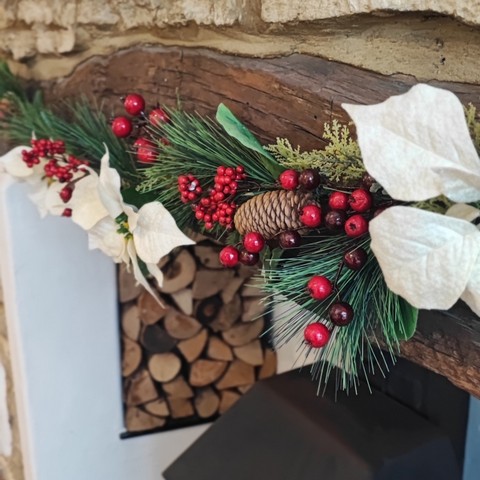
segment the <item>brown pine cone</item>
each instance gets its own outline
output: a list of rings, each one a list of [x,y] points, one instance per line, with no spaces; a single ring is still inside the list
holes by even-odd
[[[265,239],[271,239],[283,231],[300,229],[304,226],[300,220],[300,214],[303,207],[308,204],[317,204],[313,198],[312,193],[297,191],[275,190],[255,196],[241,205],[238,209],[234,217],[235,228],[242,235],[253,231],[262,234]]]

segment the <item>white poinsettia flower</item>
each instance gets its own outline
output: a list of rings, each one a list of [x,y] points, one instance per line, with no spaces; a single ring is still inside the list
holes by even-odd
[[[36,168],[29,168],[23,160],[22,153],[25,150],[29,151],[32,149],[27,146],[17,146],[8,152],[4,155],[0,157],[0,171],[4,171],[13,177],[21,179],[34,175],[39,170]]]
[[[99,178],[96,172],[89,168],[85,168],[77,171],[70,183],[53,182],[48,188],[45,198],[45,202],[46,208],[51,215],[62,215],[65,209],[68,208],[72,209],[71,219],[82,228],[85,230],[89,230],[102,219],[108,215],[108,213],[101,200],[98,189]],[[61,191],[65,188],[71,188],[72,192],[70,200],[64,202],[60,195]]]
[[[392,97],[380,104],[369,106],[343,105],[356,124],[359,143],[366,169],[385,189],[393,199],[404,201],[420,201],[444,195],[456,203],[443,215],[411,207],[395,206],[387,209],[370,222],[371,247],[380,265],[388,287],[417,308],[432,309],[449,309],[460,297],[480,316],[480,232],[472,222],[479,217],[479,210],[465,203],[480,201],[480,161],[470,136],[461,103],[451,92],[425,85],[417,85],[405,94]]]
[[[139,260],[143,262],[147,270],[161,286],[163,281],[163,275],[157,265],[161,259],[176,247],[195,243],[180,231],[171,215],[160,202],[152,202],[144,205],[139,209],[124,203],[121,193],[121,180],[117,171],[109,166],[109,156],[108,152],[102,157],[98,185],[99,196],[105,208],[107,215],[89,230],[90,248],[98,248],[118,262],[122,261],[128,264],[132,264],[135,277],[150,293],[156,297],[142,271]]]

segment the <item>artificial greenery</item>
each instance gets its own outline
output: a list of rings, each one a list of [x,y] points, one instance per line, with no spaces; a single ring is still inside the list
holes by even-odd
[[[31,98],[27,96],[24,90],[5,64],[0,64],[0,90],[1,96],[8,105],[8,110],[0,123],[3,132],[10,141],[20,144],[29,145],[33,134],[38,138],[51,138],[56,140],[60,139],[64,141],[68,152],[78,157],[89,160],[92,167],[98,169],[100,164],[100,160],[108,147],[112,166],[118,170],[127,186],[138,183],[138,176],[133,158],[128,151],[127,144],[122,140],[114,136],[101,106],[92,105],[85,97],[77,101],[62,104],[63,109],[58,113],[45,106],[40,92],[36,92]]]
[[[317,168],[331,183],[348,186],[360,182],[366,171],[362,161],[358,143],[351,137],[348,125],[342,125],[335,120],[330,124],[325,124],[323,136],[328,142],[324,149],[301,152],[300,147],[293,148],[288,139],[278,138],[276,144],[270,145],[266,149],[285,167],[300,170],[307,168]]]

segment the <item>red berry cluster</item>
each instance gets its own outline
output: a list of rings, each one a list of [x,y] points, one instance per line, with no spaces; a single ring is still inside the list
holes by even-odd
[[[28,150],[22,150],[22,159],[30,169],[35,165],[39,164],[41,158],[47,158],[52,157],[56,155],[63,155],[65,151],[65,147],[64,142],[59,140],[55,141],[47,139],[31,139],[31,150],[27,151]]]
[[[203,192],[202,188],[198,179],[191,174],[178,176],[178,186],[181,196],[181,201],[185,203],[192,202],[199,200],[194,209],[196,219],[200,222],[204,223],[206,229],[211,230],[216,223],[229,229],[233,229],[233,218],[237,205],[232,199],[237,192],[238,188],[238,182],[246,178],[243,166],[232,167],[218,166],[214,181],[214,185],[207,197],[199,198]]]
[[[186,203],[197,200],[203,191],[199,181],[193,174],[188,174],[186,175],[180,175],[178,178],[178,189],[180,192],[182,202]]]
[[[328,203],[331,210],[325,215],[325,223],[326,227],[332,230],[338,230],[343,228],[346,234],[351,237],[358,237],[364,234],[368,231],[368,221],[362,214],[371,209],[373,202],[370,192],[364,189],[356,189],[349,196],[347,193],[336,191],[330,194]],[[351,210],[354,214],[349,217],[347,215],[347,210]]]
[[[60,140],[37,139],[32,139],[31,142],[32,149],[30,151],[22,150],[22,158],[26,165],[31,168],[35,165],[38,165],[42,159],[46,161],[44,168],[45,176],[63,183],[70,182],[73,178],[73,174],[79,171],[82,166],[89,165],[88,161],[78,159],[72,155],[65,154],[65,146],[64,142]]]
[[[233,246],[227,246],[222,249],[219,255],[220,262],[226,267],[235,267],[239,262],[247,266],[253,266],[257,264],[260,258],[259,254],[265,246],[265,239],[259,232],[248,232],[243,238],[243,248],[240,250]]]

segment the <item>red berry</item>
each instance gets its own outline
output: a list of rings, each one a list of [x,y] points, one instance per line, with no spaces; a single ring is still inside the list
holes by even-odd
[[[330,210],[325,216],[324,222],[326,227],[330,230],[335,231],[343,228],[347,218],[347,213],[343,210]]]
[[[67,217],[71,217],[72,215],[72,210],[71,208],[67,208],[63,210],[62,216]]]
[[[353,250],[347,251],[344,255],[344,259],[345,265],[349,268],[353,270],[360,270],[365,264],[368,258],[366,251],[363,248],[359,247]]]
[[[157,160],[157,153],[155,149],[154,143],[143,137],[139,137],[135,142],[133,146],[136,151],[137,158],[139,162],[146,163],[151,163]]]
[[[127,95],[124,101],[124,107],[126,112],[131,115],[136,116],[143,112],[145,108],[145,100],[141,95],[133,93]]]
[[[348,207],[348,195],[342,192],[333,192],[329,197],[328,203],[331,209],[336,210],[346,210]]]
[[[372,204],[372,197],[370,193],[366,190],[362,189],[358,189],[353,191],[348,200],[351,208],[355,211],[360,212],[365,212],[371,208]]]
[[[300,173],[299,178],[299,182],[302,187],[307,190],[313,190],[317,188],[320,184],[321,179],[320,175],[318,171],[314,169],[305,169]]]
[[[293,248],[298,247],[301,243],[301,235],[296,231],[285,231],[280,233],[278,238],[279,240],[279,245],[284,249]]]
[[[171,120],[170,119],[167,113],[161,108],[157,108],[153,110],[152,110],[149,115],[149,119],[150,123],[156,126],[160,125],[162,123],[167,123]]]
[[[244,236],[243,241],[243,245],[246,251],[252,253],[258,253],[265,247],[265,242],[264,238],[260,233],[256,232],[249,232]]]
[[[73,191],[73,189],[67,186],[60,191],[59,195],[63,202],[66,203],[71,199]]]
[[[357,214],[352,216],[348,219],[345,224],[345,231],[348,237],[358,237],[368,232],[368,223],[366,219],[361,215]]]
[[[239,260],[239,251],[235,247],[231,246],[226,246],[220,251],[219,255],[219,259],[222,265],[226,267],[234,267],[238,264]]]
[[[132,131],[133,126],[131,121],[126,117],[121,116],[117,117],[113,120],[111,128],[115,136],[119,138],[124,138],[129,136]]]
[[[320,301],[324,300],[332,294],[333,290],[333,286],[331,282],[327,277],[323,276],[316,275],[311,278],[307,284],[307,288],[311,297],[315,299]]]
[[[322,218],[321,217],[321,209],[319,206],[311,204],[313,205],[308,205],[304,206],[301,212],[300,217],[301,222],[307,227],[314,228],[318,227],[321,223]]]
[[[348,303],[344,302],[339,302],[331,305],[329,309],[329,315],[330,319],[335,325],[340,326],[345,326],[349,324],[353,320],[354,314],[353,308]]]
[[[286,190],[293,190],[297,188],[299,184],[299,174],[296,170],[288,169],[281,173],[279,177],[279,181],[282,188]]]
[[[329,330],[324,324],[316,322],[317,323],[312,323],[307,326],[304,331],[304,337],[306,341],[311,347],[316,348],[320,348],[325,346],[328,342],[332,333]]]
[[[253,266],[257,264],[259,260],[259,254],[257,253],[252,253],[242,249],[240,252],[239,257],[239,261],[243,264],[247,266]]]

